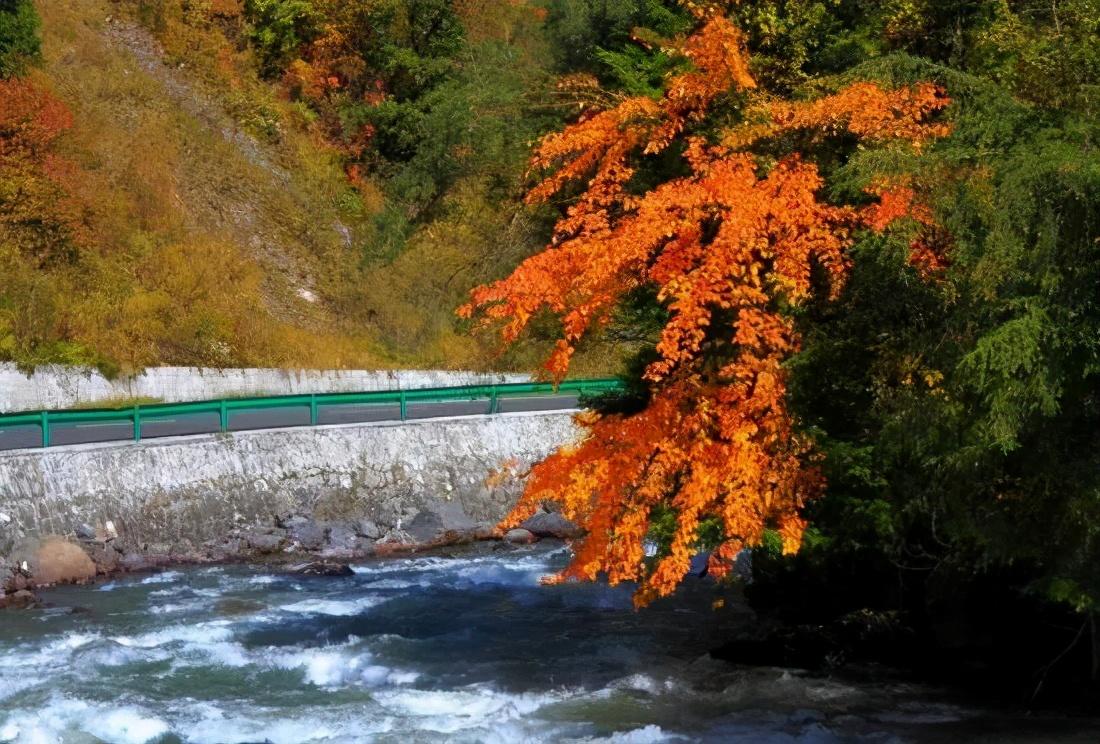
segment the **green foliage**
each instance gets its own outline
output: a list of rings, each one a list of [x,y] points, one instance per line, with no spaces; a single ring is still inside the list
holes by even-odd
[[[319,19],[309,0],[245,0],[245,14],[251,24],[249,38],[258,55],[262,72],[270,75],[281,71],[284,65],[296,56],[301,46],[311,40],[318,32],[317,26]]]
[[[671,549],[671,545],[677,529],[677,513],[675,509],[667,508],[662,508],[650,516],[650,528],[647,538],[654,546],[653,560],[658,560],[668,555]],[[724,539],[724,533],[720,519],[713,517],[706,517],[700,521],[697,531],[696,551],[703,552],[711,550],[718,546]],[[768,532],[778,539],[778,535],[772,531]]]
[[[1015,586],[1083,609],[1100,597],[1095,564],[1100,558],[1100,321],[1100,171],[1092,154],[1100,132],[1092,117],[1072,107],[1088,100],[1089,80],[1062,91],[1057,106],[1038,106],[1038,91],[1006,90],[1009,80],[982,62],[973,70],[894,53],[855,67],[839,80],[875,78],[894,85],[932,78],[949,90],[954,133],[921,159],[918,181],[930,189],[937,220],[949,233],[951,266],[942,281],[924,282],[904,263],[905,234],[865,238],[856,245],[854,274],[839,305],[816,308],[805,316],[806,350],[792,363],[794,404],[806,423],[818,432],[827,455],[830,495],[810,512],[815,525],[833,540],[826,554],[841,565],[850,562],[852,551],[869,546],[905,568],[903,585],[932,603],[962,591],[974,577],[1012,575]],[[833,188],[847,195],[867,184],[867,174],[891,167],[890,154],[858,153],[832,173]],[[914,165],[899,154],[898,170]],[[816,570],[799,563],[806,576]]]
[[[40,51],[40,42],[38,34],[40,20],[31,0],[0,0],[0,79],[22,74],[28,63],[38,58]]]
[[[558,68],[564,71],[586,71],[614,77],[616,67],[622,68],[625,58],[610,63],[607,57],[640,42],[645,43],[648,36],[671,37],[684,33],[691,28],[691,19],[676,2],[657,0],[549,0],[546,4],[548,12],[546,27]],[[650,50],[653,44],[645,44]]]
[[[621,52],[597,48],[595,56],[604,66],[603,74],[609,85],[629,95],[641,95],[657,98],[663,93],[665,77],[681,66],[682,62],[674,59],[660,50],[653,51],[634,45],[624,47]]]
[[[796,87],[820,71],[840,71],[864,60],[873,53],[874,45],[866,29],[853,26],[851,17],[845,18],[845,3],[815,0],[797,0],[782,2],[767,0],[761,2],[741,3],[733,11],[740,26],[748,36],[753,53],[753,72],[771,88],[786,91]]]

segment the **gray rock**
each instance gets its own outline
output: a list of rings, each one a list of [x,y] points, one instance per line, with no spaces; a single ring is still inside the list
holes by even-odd
[[[427,545],[444,544],[472,540],[479,526],[467,516],[457,502],[445,501],[419,512],[416,516],[404,529],[418,543]]]
[[[119,568],[120,555],[116,549],[110,544],[93,543],[88,549],[88,554],[96,565],[98,573],[105,575],[113,572]]]
[[[85,523],[82,523],[75,528],[74,533],[78,539],[88,541],[93,541],[97,539],[97,532],[93,527]]]
[[[23,609],[28,609],[40,607],[41,603],[33,593],[25,589],[23,589],[6,596],[0,593],[0,608]]]
[[[145,555],[140,553],[126,553],[120,560],[120,567],[128,571],[145,571],[153,569],[156,564]]]
[[[288,534],[291,540],[298,543],[303,550],[319,550],[324,546],[326,535],[326,529],[312,520],[304,520],[298,521],[296,517],[288,525]]]
[[[353,526],[346,524],[342,524],[338,523],[331,526],[328,531],[327,543],[332,548],[340,550],[354,550],[360,538]]]
[[[562,539],[571,539],[583,536],[584,532],[581,528],[557,512],[548,512],[544,511],[535,514],[520,524],[521,528],[525,529],[540,537],[552,537]]]
[[[247,547],[247,544],[239,538],[228,538],[220,543],[215,550],[220,554],[231,558],[239,556]]]
[[[506,542],[514,544],[530,544],[535,542],[539,539],[535,534],[526,529],[520,528],[516,528],[506,532],[503,538]]]
[[[479,523],[475,529],[473,535],[475,540],[500,540],[504,533],[493,524],[487,523]]]
[[[259,553],[264,554],[275,553],[281,550],[286,541],[286,534],[284,530],[264,530],[266,531],[247,532],[243,535],[243,539],[249,548]]]
[[[358,535],[375,540],[382,536],[384,532],[374,521],[368,518],[363,518],[357,522],[355,528]]]

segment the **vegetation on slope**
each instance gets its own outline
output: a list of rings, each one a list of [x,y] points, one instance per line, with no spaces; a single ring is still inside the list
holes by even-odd
[[[211,365],[321,363],[344,364],[372,359],[366,340],[346,331],[326,301],[310,302],[331,292],[324,280],[351,264],[339,223],[354,225],[355,214],[345,215],[337,198],[346,189],[337,165],[302,167],[299,161],[313,154],[263,148],[180,70],[165,65],[153,40],[126,20],[109,19],[115,8],[105,3],[42,3],[42,66],[4,84],[33,94],[5,97],[2,259],[5,278],[0,319],[0,353],[25,365],[51,361],[98,364],[107,370],[161,363],[190,363]]]
[[[5,74],[11,86],[29,87],[58,105],[65,122],[37,123],[51,131],[28,148],[14,132],[38,115],[30,109],[5,111],[5,173],[0,240],[6,282],[0,289],[0,357],[28,365],[49,362],[96,364],[108,371],[156,364],[360,366],[431,365],[472,367],[522,364],[522,352],[498,360],[494,346],[469,336],[451,312],[471,286],[485,276],[499,275],[542,241],[546,221],[522,208],[519,196],[528,141],[561,119],[561,102],[551,100],[552,79],[541,21],[531,9],[502,2],[469,5],[462,17],[448,4],[316,4],[308,24],[296,15],[308,4],[102,0],[75,4],[17,2],[3,24]],[[339,29],[356,48],[330,49],[340,70],[326,76],[323,94],[308,86],[300,55],[314,59],[325,39],[310,36]]]
[[[592,531],[563,578],[641,580],[641,601],[672,590],[699,547],[713,548],[710,571],[725,574],[740,547],[756,547],[754,599],[795,622],[825,624],[856,610],[899,613],[924,643],[1008,673],[993,675],[1040,691],[1052,677],[1100,679],[1100,318],[1100,172],[1097,168],[1100,8],[1093,2],[926,2],[688,3],[700,18],[686,45],[666,44],[640,58],[668,71],[670,49],[695,72],[668,74],[662,97],[595,102],[578,122],[543,140],[534,160],[548,178],[530,193],[538,201],[580,181],[551,246],[502,282],[475,291],[471,306],[513,339],[530,319],[547,313],[561,318],[561,340],[548,365],[559,375],[590,329],[606,322],[645,342],[628,378],[633,393],[604,401],[582,446],[566,448],[535,469],[517,519],[549,497]],[[942,105],[916,106],[930,83],[951,98],[937,137],[919,136],[924,117]],[[749,79],[739,74],[742,38],[749,53]],[[654,559],[642,549],[645,535],[662,541]],[[793,173],[813,182],[803,194]]]

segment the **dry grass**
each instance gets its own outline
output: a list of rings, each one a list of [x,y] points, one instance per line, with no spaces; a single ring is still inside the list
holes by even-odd
[[[533,233],[521,220],[484,202],[484,188],[473,182],[450,193],[445,217],[419,231],[393,262],[364,264],[372,239],[371,215],[385,204],[379,184],[350,188],[337,155],[309,128],[309,115],[256,76],[248,51],[240,51],[218,24],[190,23],[173,0],[144,4],[169,10],[155,18],[140,17],[139,4],[123,0],[37,0],[43,23],[43,68],[35,75],[73,110],[76,126],[58,142],[58,153],[75,165],[65,186],[81,206],[89,235],[78,263],[36,279],[37,269],[0,250],[0,257],[27,275],[26,285],[56,304],[54,361],[103,361],[124,371],[164,363],[222,366],[534,368],[546,346],[527,345],[498,358],[492,340],[468,334],[452,315],[471,286],[501,273],[531,251]],[[605,348],[578,357],[578,373],[601,372],[611,367],[613,355]]]
[[[79,176],[66,185],[86,210],[95,235],[91,253],[80,268],[90,306],[76,330],[83,342],[131,367],[156,362],[341,366],[379,365],[369,334],[348,329],[332,299],[348,294],[344,284],[356,281],[358,237],[364,216],[348,209],[350,191],[336,162],[322,147],[311,147],[301,134],[275,141],[260,140],[238,121],[201,75],[174,64],[151,36],[104,0],[41,0],[45,65],[40,75],[73,110],[76,126],[60,143],[61,153],[78,165]],[[279,103],[255,80],[251,91],[230,88],[241,110]],[[210,350],[188,337],[188,313],[193,322],[225,326],[198,334],[215,340]]]

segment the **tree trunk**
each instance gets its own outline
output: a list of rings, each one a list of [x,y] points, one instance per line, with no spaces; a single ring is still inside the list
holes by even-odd
[[[1098,622],[1098,611],[1092,610],[1089,615],[1091,634],[1091,681],[1097,681],[1100,677],[1100,622]]]

